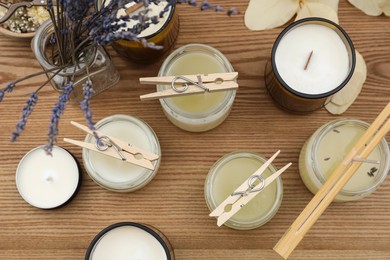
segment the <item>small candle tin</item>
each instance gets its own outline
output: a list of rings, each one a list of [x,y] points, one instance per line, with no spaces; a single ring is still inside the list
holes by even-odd
[[[85,255],[85,260],[114,260],[131,259],[154,260],[174,260],[175,258],[173,248],[164,234],[153,226],[131,222],[121,222],[112,225],[104,229],[99,233],[95,237],[90,244]]]
[[[57,146],[53,146],[52,155],[47,155],[44,146],[39,146],[26,153],[20,161],[16,170],[16,185],[19,193],[26,202],[35,207],[42,209],[54,209],[63,206],[72,200],[79,190],[81,183],[81,173],[76,159],[66,150]]]
[[[210,130],[218,126],[226,119],[230,112],[236,95],[236,90],[229,90],[210,93],[206,93],[160,99],[160,103],[167,118],[176,126],[184,130],[192,132],[202,132]],[[199,74],[234,72],[233,67],[224,55],[216,49],[210,46],[202,44],[190,44],[178,48],[167,57],[161,67],[158,76],[173,76]],[[157,91],[161,91],[171,86],[157,85]]]
[[[151,181],[157,173],[160,163],[161,157],[153,161],[154,170],[150,170],[100,153],[83,148],[82,155],[84,166],[89,176],[99,185],[107,189],[118,192],[125,192],[134,191],[143,187]],[[95,124],[96,129],[103,133],[155,154],[161,155],[160,145],[157,137],[152,128],[146,123],[138,118],[126,115],[115,115],[104,118]],[[86,135],[85,142],[93,143],[97,141],[92,135]]]
[[[204,192],[206,203],[211,212],[228,197],[251,175],[267,161],[264,157],[250,152],[239,151],[227,154],[218,160],[211,168],[206,178]],[[282,180],[279,176],[275,181],[268,186],[253,199],[228,220],[224,225],[234,229],[245,230],[253,229],[261,226],[268,222],[276,213],[281,205],[283,194],[283,187]],[[263,172],[262,177],[266,178],[278,170],[272,164]]]
[[[305,143],[301,150],[299,160],[299,169],[302,180],[308,189],[314,194],[322,187],[326,180],[340,163],[344,157],[363,134],[370,125],[365,122],[354,119],[339,119],[330,122],[322,126],[317,130],[313,134]],[[363,198],[369,195],[376,190],[385,179],[388,173],[390,165],[390,155],[388,143],[384,137],[367,159],[377,161],[379,161],[379,164],[364,162],[334,199],[334,201],[340,202],[358,200]]]
[[[354,46],[350,38],[347,34],[340,26],[333,22],[322,18],[311,17],[299,20],[293,23],[283,30],[277,38],[272,48],[271,59],[266,65],[265,72],[265,84],[268,91],[275,103],[285,110],[294,113],[304,113],[316,110],[324,106],[328,98],[336,93],[346,85],[352,76],[355,67],[356,59]]]
[[[152,24],[137,36],[140,38],[144,38],[149,42],[162,47],[161,49],[146,48],[140,42],[125,40],[119,40],[113,43],[112,45],[115,51],[120,55],[138,63],[151,63],[157,60],[169,50],[174,44],[179,33],[179,16],[176,9],[176,3],[171,1],[171,6],[168,12],[160,19],[158,24]],[[162,1],[158,4],[150,3],[148,15],[151,17],[154,16],[159,16],[160,12],[162,12],[169,1]],[[132,27],[136,24],[137,20],[128,21],[128,28]],[[124,10],[120,10],[117,15],[124,15],[126,14]],[[129,7],[136,3],[130,3],[126,6]],[[134,15],[140,11],[135,11],[132,15]]]

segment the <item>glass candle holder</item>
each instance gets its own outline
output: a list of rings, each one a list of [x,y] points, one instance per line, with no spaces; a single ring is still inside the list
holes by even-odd
[[[299,169],[302,180],[308,189],[314,194],[319,190],[328,178],[344,158],[344,157],[355,144],[367,129],[369,125],[363,121],[352,119],[338,119],[330,122],[320,127],[306,142],[300,152],[299,165]],[[376,190],[385,179],[388,173],[390,165],[390,154],[388,144],[384,137],[367,159],[377,161],[379,161],[379,164],[364,162],[334,199],[334,201],[338,202],[358,200],[367,196]]]
[[[53,146],[52,155],[48,155],[45,151],[42,145],[31,150],[25,154],[19,163],[16,172],[16,183],[19,193],[26,202],[35,207],[42,209],[54,209],[63,206],[72,200],[79,190],[81,183],[81,176],[80,169],[76,160],[67,150],[57,146]]]
[[[161,231],[149,225],[142,224],[131,222],[121,222],[112,225],[106,228],[96,235],[90,244],[86,253],[85,260],[114,260],[131,259],[154,260],[174,260],[175,258],[173,249],[168,240]]]
[[[161,157],[153,161],[154,170],[150,170],[127,162],[116,159],[100,153],[83,148],[82,155],[84,166],[89,176],[99,185],[107,189],[118,192],[123,192],[134,191],[141,188],[150,182],[157,173],[160,163]],[[157,136],[150,126],[141,120],[132,116],[122,115],[114,115],[103,119],[96,123],[95,128],[103,133],[155,154],[161,155],[160,145]],[[96,139],[92,135],[87,135],[85,142],[95,143]]]
[[[139,38],[143,38],[150,42],[162,47],[161,49],[146,48],[141,43],[127,40],[119,40],[113,43],[112,45],[115,51],[120,55],[138,63],[151,63],[157,60],[169,50],[174,44],[179,33],[179,17],[176,8],[176,3],[173,3],[168,12],[166,12],[162,18],[160,18],[157,24],[152,24],[138,35]],[[150,3],[148,15],[149,17],[158,16],[166,7],[169,1],[162,1],[158,4]],[[139,22],[136,20],[127,21],[127,27],[121,30],[134,27]],[[125,15],[127,14],[125,9],[123,9],[118,11],[118,16]],[[136,3],[133,2],[126,5],[127,8],[133,8]],[[144,9],[144,7],[140,8],[129,15],[136,15],[139,11]],[[110,1],[106,1],[107,5]]]
[[[210,130],[218,126],[226,119],[230,112],[236,95],[236,90],[223,91],[211,93],[205,92],[204,93],[160,99],[160,103],[167,118],[176,126],[184,130],[192,132],[202,132]],[[170,76],[217,73],[234,72],[233,67],[224,55],[215,48],[201,44],[189,44],[177,49],[166,58],[159,71],[158,76]],[[172,86],[157,85],[157,91],[161,91]]]
[[[228,197],[251,175],[267,161],[264,157],[248,152],[233,152],[222,157],[212,166],[206,178],[204,190],[206,204],[211,212]],[[276,213],[280,207],[283,195],[283,186],[281,178],[279,176],[274,182],[269,185],[247,204],[243,207],[227,221],[224,225],[234,229],[245,230],[253,229],[261,226],[268,222]],[[271,164],[262,175],[265,179],[278,170]]]
[[[313,111],[323,107],[329,97],[341,90],[349,81],[354,71],[356,60],[354,47],[352,41],[344,30],[338,25],[333,22],[326,19],[313,17],[302,19],[295,22],[283,30],[277,38],[273,46],[271,56],[271,61],[267,63],[265,71],[265,82],[267,90],[277,105],[290,112],[297,113],[303,113]]]

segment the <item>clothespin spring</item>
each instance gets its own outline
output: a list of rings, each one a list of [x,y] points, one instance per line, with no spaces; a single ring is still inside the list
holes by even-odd
[[[196,75],[198,82],[193,81],[183,76],[177,76],[174,78],[173,79],[171,85],[172,89],[178,93],[182,93],[186,91],[188,89],[189,85],[188,83],[190,83],[209,92],[210,91],[208,87],[203,86],[201,75]],[[178,89],[175,85],[176,81],[180,79],[181,79],[187,82],[182,84],[182,88]]]
[[[121,150],[122,150],[112,139],[107,136],[102,136],[98,138],[95,143],[96,148],[101,151],[106,151],[108,148],[113,147],[124,162],[126,159],[122,153]]]
[[[250,193],[255,192],[259,192],[263,190],[265,186],[265,180],[262,176],[258,175],[252,175],[248,180],[248,189],[244,191],[240,191],[234,192],[230,195],[234,196],[239,195],[243,196],[247,196]],[[256,180],[259,180],[261,183],[260,187],[256,189],[252,189],[257,185],[255,184]]]

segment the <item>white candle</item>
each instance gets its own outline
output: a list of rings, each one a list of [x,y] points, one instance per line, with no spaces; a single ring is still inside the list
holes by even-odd
[[[97,152],[91,151],[87,149],[83,149],[83,159],[84,165],[90,177],[103,187],[117,191],[130,191],[138,189],[144,186],[154,177],[158,169],[160,159],[153,161],[155,168],[153,171],[130,163],[119,160]],[[160,154],[160,148],[157,137],[151,128],[144,122],[136,118],[124,115],[116,115],[103,119],[96,124],[96,128],[103,133],[116,138],[147,151],[152,152],[156,154]],[[84,141],[93,143],[97,141],[92,136],[88,135]]]
[[[167,245],[160,239],[160,241],[156,238],[157,234],[152,235],[151,230],[141,225],[136,226],[130,225],[120,225],[109,230],[101,236],[91,248],[87,254],[88,260],[157,260],[171,260],[169,253],[166,252],[168,249]]]
[[[161,99],[160,102],[166,115],[171,122],[182,129],[193,132],[200,132],[207,131],[221,124],[226,119],[230,112],[235,96],[236,91],[231,90],[212,93],[205,93]],[[217,50],[209,46],[200,44],[191,44],[182,47],[173,52],[165,61],[160,70],[159,76],[165,76],[169,75],[174,76],[183,75],[204,74],[228,72],[232,72],[233,68],[225,56]],[[156,90],[162,90],[171,87],[159,85]]]
[[[38,147],[30,151],[23,157],[18,166],[16,172],[16,183],[19,193],[26,202],[38,208],[47,209],[55,208],[60,206],[67,202],[73,196],[77,189],[80,182],[79,169],[75,160],[71,154],[60,147],[53,146],[52,156],[46,154],[43,147]]]
[[[367,124],[361,121],[350,119],[342,119],[333,121],[321,127],[310,137],[301,150],[299,165],[300,174],[304,183],[310,191],[314,194],[321,188],[326,179],[330,176],[346,155],[368,128]],[[379,164],[367,163],[363,163],[335,198],[335,201],[344,201],[357,200],[367,196],[373,192],[384,180],[389,169],[390,154],[386,140],[384,138],[367,159],[380,162]]]
[[[312,94],[320,94],[329,92],[339,86],[346,78],[350,69],[349,56],[346,46],[338,34],[332,29],[326,26],[318,24],[305,24],[288,31],[280,41],[276,50],[275,57],[276,67],[281,78],[293,89],[301,93]],[[311,51],[312,53],[310,60],[309,59]],[[305,68],[308,61],[307,69]]]
[[[228,197],[251,175],[265,163],[265,159],[255,154],[244,152],[236,152],[224,156],[213,165],[206,179],[205,186],[205,197],[208,206],[211,212]],[[283,191],[281,178],[278,179],[269,185],[228,220],[225,224],[226,226],[237,229],[252,229],[263,225],[271,219],[277,211],[281,203]],[[271,164],[261,176],[265,179],[277,170]]]

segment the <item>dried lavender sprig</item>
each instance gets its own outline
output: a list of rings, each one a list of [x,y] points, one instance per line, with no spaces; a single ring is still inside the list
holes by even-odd
[[[92,120],[92,116],[93,114],[91,109],[90,108],[90,100],[92,96],[95,92],[93,88],[93,84],[91,80],[89,78],[83,85],[83,99],[80,103],[80,108],[83,110],[87,125],[91,130],[96,130],[94,125],[95,125],[94,121]]]
[[[214,9],[214,8],[207,0],[203,0],[201,5],[200,7],[201,11],[205,10]]]
[[[69,101],[71,93],[73,92],[74,83],[73,82],[69,82],[62,88],[63,92],[60,94],[59,99],[56,103],[54,108],[52,110],[51,123],[50,121],[48,136],[49,136],[48,143],[45,145],[44,150],[45,150],[47,154],[51,155],[52,149],[54,144],[57,140],[58,132],[58,126],[61,114],[62,115],[63,114],[66,107],[68,101]]]
[[[38,96],[36,92],[32,92],[30,96],[27,100],[26,104],[23,109],[22,116],[20,120],[16,125],[16,127],[12,134],[10,141],[13,142],[15,142],[17,140],[21,133],[25,128],[25,126],[30,115],[32,113],[35,106],[38,100]]]
[[[234,7],[230,8],[227,12],[227,15],[231,16],[232,15],[239,14],[239,12],[236,7]]]

